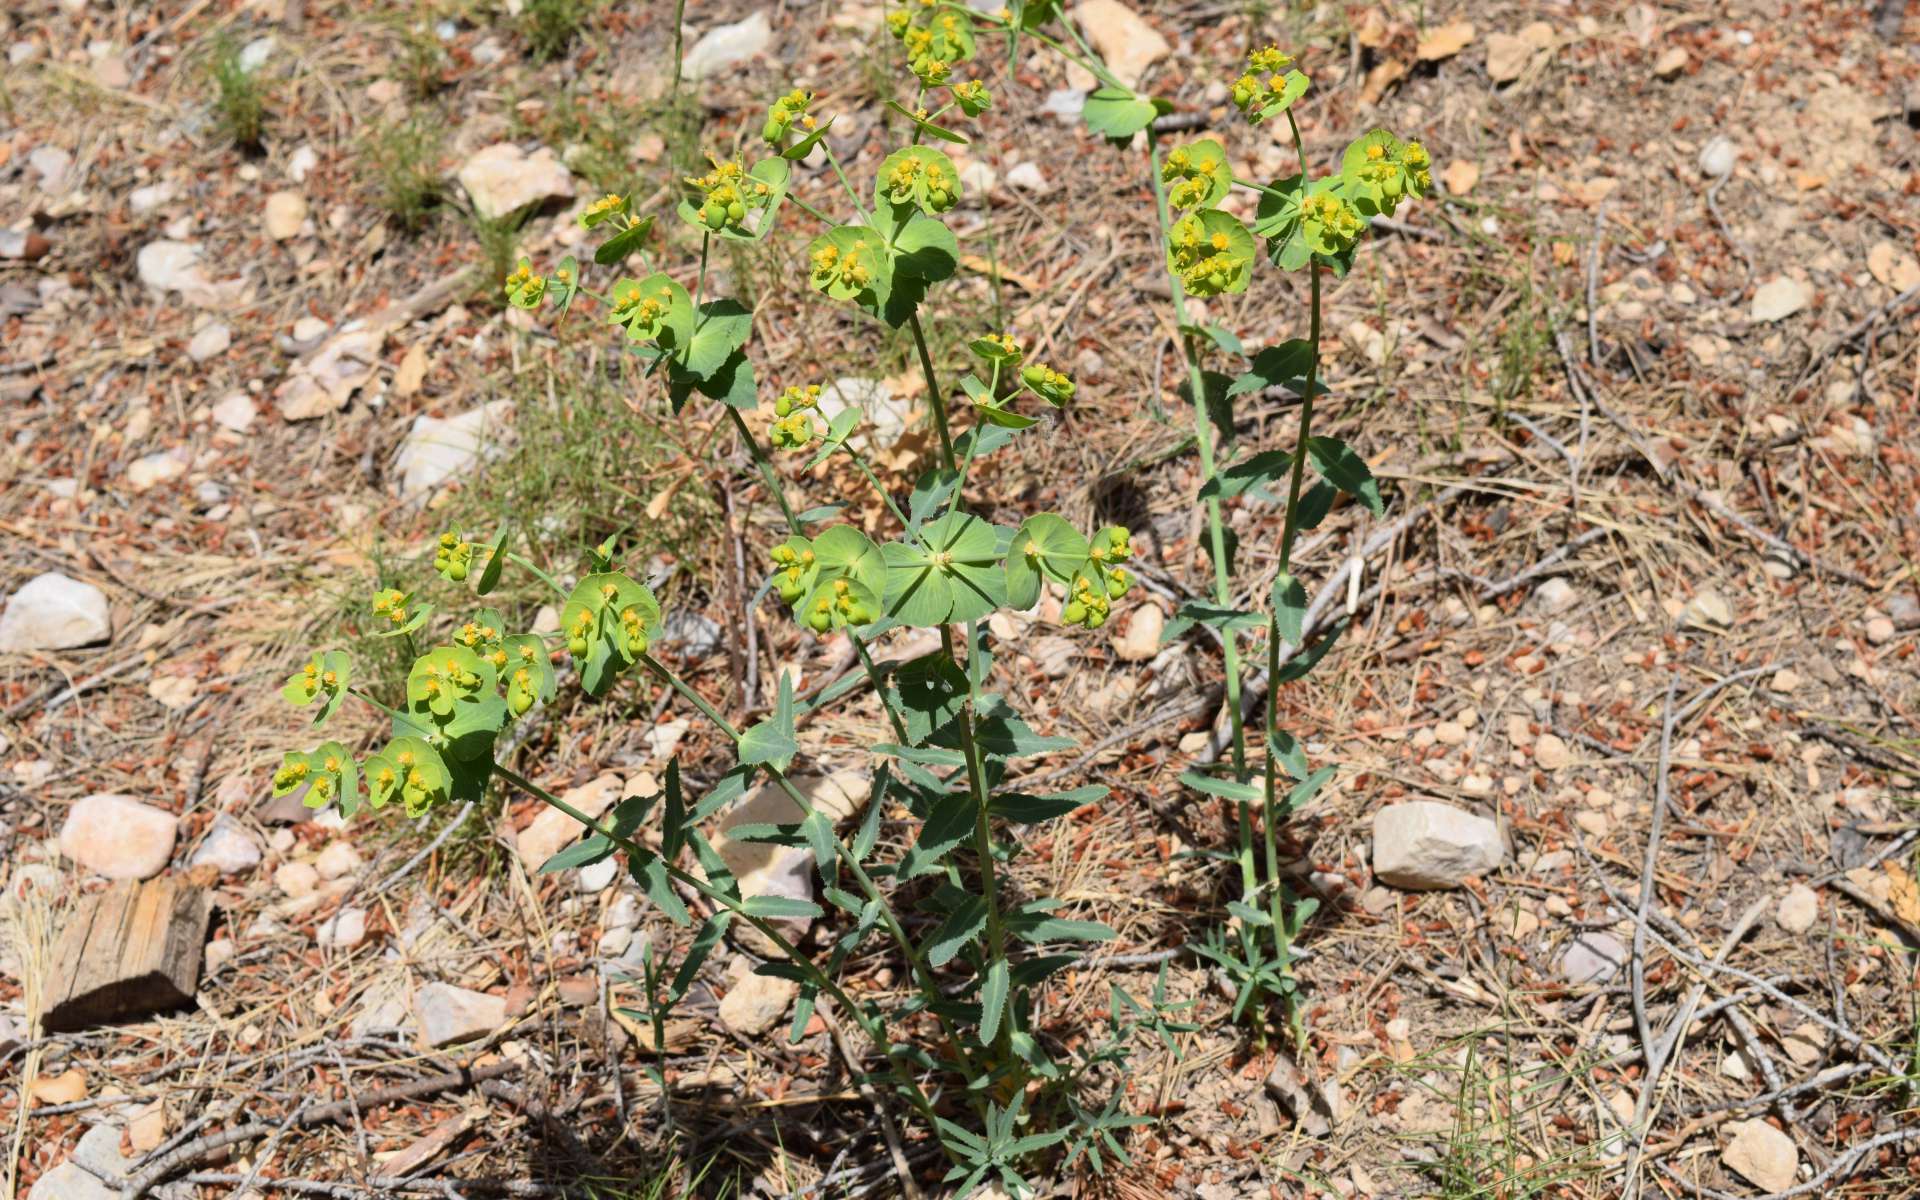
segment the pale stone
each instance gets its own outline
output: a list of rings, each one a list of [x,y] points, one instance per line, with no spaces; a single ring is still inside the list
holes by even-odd
[[[1466,727],[1456,721],[1444,721],[1437,724],[1433,729],[1434,740],[1442,745],[1457,746],[1464,743],[1468,735]]]
[[[798,993],[799,985],[792,980],[749,973],[733,986],[722,999],[718,1007],[719,1018],[726,1027],[742,1036],[753,1037],[767,1033],[777,1025]]]
[[[446,483],[469,473],[503,449],[511,434],[510,420],[515,408],[514,401],[501,398],[445,420],[424,416],[416,417],[393,463],[399,479],[401,499],[420,501]]]
[[[1158,652],[1164,624],[1164,615],[1156,604],[1145,603],[1133,610],[1113,639],[1115,655],[1123,661],[1140,662],[1151,660]]]
[[[1783,896],[1776,910],[1776,921],[1783,929],[1793,933],[1804,933],[1812,927],[1818,915],[1818,900],[1816,894],[1803,883],[1796,883]]]
[[[89,795],[72,805],[60,834],[60,853],[90,871],[114,879],[147,879],[165,869],[174,848],[178,823],[174,815],[145,804],[130,796],[110,793]]]
[[[66,186],[73,162],[72,154],[62,149],[51,146],[42,146],[36,148],[28,154],[26,159],[28,167],[40,176],[40,188],[50,193],[59,192]]]
[[[1805,309],[1812,302],[1812,290],[1807,284],[1788,276],[1776,276],[1756,289],[1750,308],[1750,320],[1760,323],[1770,323],[1780,321]]]
[[[368,915],[366,911],[358,908],[349,908],[341,911],[320,925],[316,931],[316,943],[323,948],[350,949],[363,943],[366,936]]]
[[[1882,645],[1892,640],[1896,635],[1896,629],[1892,620],[1883,616],[1877,616],[1866,622],[1865,633],[1868,640],[1872,645]]]
[[[308,215],[309,207],[304,195],[293,191],[277,191],[268,196],[263,209],[262,224],[264,232],[274,241],[287,241],[298,235]]]
[[[581,836],[584,830],[575,819],[555,808],[542,808],[527,828],[519,832],[515,841],[516,849],[523,865],[530,874],[539,872],[544,863]],[[598,819],[620,798],[626,785],[619,775],[607,773],[563,793],[561,799],[590,818]],[[646,794],[642,791],[630,794]]]
[[[143,492],[161,484],[177,479],[185,474],[191,463],[190,452],[183,447],[179,447],[146,455],[129,464],[126,474],[127,483],[135,492]]]
[[[1373,871],[1382,882],[1399,888],[1419,890],[1453,888],[1469,877],[1486,874],[1500,866],[1505,856],[1504,840],[1496,823],[1452,806],[1432,801],[1414,801],[1382,807],[1373,821]]]
[[[211,866],[223,874],[236,874],[251,870],[262,861],[262,849],[251,833],[228,815],[219,815],[189,860],[188,867]]]
[[[274,394],[282,417],[289,421],[312,419],[343,408],[357,389],[374,379],[386,337],[385,330],[353,322],[336,334],[310,356],[301,362]]]
[[[1790,668],[1783,668],[1771,677],[1768,683],[1768,689],[1779,694],[1788,694],[1798,689],[1802,681],[1798,673]]]
[[[134,189],[129,195],[128,200],[130,212],[136,216],[145,216],[172,201],[176,195],[176,189],[170,181],[161,181]]]
[[[234,433],[244,433],[250,428],[257,415],[257,408],[252,398],[244,392],[233,392],[225,396],[214,405],[211,411],[212,418],[221,428]]]
[[[282,865],[275,871],[274,882],[278,889],[290,898],[301,899],[314,894],[321,883],[319,873],[311,863],[291,862]]]
[[[893,447],[906,432],[915,406],[911,401],[897,400],[884,380],[855,377],[841,377],[825,388],[818,402],[819,415],[830,421],[848,408],[859,408],[866,417],[847,440],[855,449],[879,448],[884,449]]]
[[[27,1200],[117,1200],[121,1193],[103,1182],[74,1162],[63,1162],[40,1176],[27,1194]]]
[[[1733,143],[1723,136],[1715,136],[1701,150],[1698,157],[1698,167],[1703,176],[1713,179],[1724,178],[1730,174],[1736,164],[1736,152]]]
[[[1037,193],[1047,189],[1048,182],[1040,167],[1031,161],[1023,161],[1010,168],[1006,174],[1006,181],[1009,186],[1024,191]]]
[[[1681,623],[1684,627],[1707,632],[1723,632],[1732,628],[1734,618],[1731,606],[1717,591],[1706,589],[1695,594],[1682,608]]]
[[[1904,292],[1920,285],[1920,262],[1910,253],[1891,241],[1882,240],[1873,246],[1867,256],[1868,269],[1875,280],[1897,292]]]
[[[187,350],[189,356],[195,363],[203,363],[225,352],[232,344],[231,330],[225,323],[213,322],[198,331],[189,342]]]
[[[1075,18],[1112,74],[1129,88],[1135,88],[1148,68],[1172,52],[1167,40],[1137,13],[1117,0],[1084,0],[1073,9]]]
[[[1559,966],[1562,977],[1569,983],[1574,985],[1603,982],[1616,974],[1627,959],[1627,950],[1617,938],[1605,931],[1589,930],[1580,933],[1572,940],[1562,957]]]
[[[244,285],[239,279],[216,283],[201,262],[201,252],[197,245],[169,239],[160,239],[143,246],[136,254],[137,273],[142,282],[154,290],[163,293],[178,291],[189,305],[202,308],[220,308],[237,301]]]
[[[576,886],[581,893],[596,894],[610,886],[621,870],[622,864],[618,857],[611,855],[599,861],[582,867],[576,872]]]
[[[744,824],[794,824],[804,819],[800,808],[782,788],[765,784],[744,796],[722,817],[712,844],[735,877],[743,896],[765,895],[811,901],[814,894],[814,863],[810,849],[734,839],[730,832]],[[866,805],[871,777],[862,771],[844,770],[825,777],[797,778],[792,781],[813,808],[835,823],[858,813]]]
[[[1572,760],[1570,749],[1565,741],[1555,734],[1547,733],[1538,736],[1532,748],[1536,765],[1545,771],[1557,771],[1569,765]]]
[[[363,864],[362,856],[346,841],[333,841],[314,860],[314,867],[323,880],[333,880],[348,877],[357,873]]]
[[[143,1155],[157,1148],[164,1142],[168,1127],[164,1103],[158,1100],[134,1111],[128,1118],[127,1135],[132,1151],[137,1155]]]
[[[66,649],[107,641],[111,635],[111,619],[107,597],[96,587],[53,571],[35,577],[13,594],[0,618],[0,654]]]
[[[1674,46],[1665,50],[1655,62],[1653,72],[1656,77],[1663,80],[1671,80],[1683,72],[1691,61],[1689,53],[1684,47]]]
[[[1416,45],[1416,57],[1423,62],[1440,61],[1458,54],[1473,42],[1477,31],[1475,25],[1468,21],[1456,21],[1430,28]]]
[[[1560,616],[1579,603],[1580,597],[1578,593],[1564,577],[1556,576],[1545,581],[1536,588],[1531,598],[1532,606],[1548,616]]]
[[[572,199],[576,193],[573,176],[548,147],[543,146],[528,156],[516,144],[502,142],[485,147],[466,159],[455,176],[472,200],[476,214],[485,220],[498,220],[528,206],[554,199]]]
[[[1726,1127],[1733,1137],[1720,1157],[1723,1164],[1766,1193],[1784,1192],[1793,1186],[1797,1174],[1798,1160],[1797,1148],[1791,1138],[1763,1119],[1754,1118],[1746,1121],[1731,1123]]]
[[[420,988],[413,999],[413,1012],[422,1037],[428,1046],[437,1048],[482,1037],[498,1030],[506,1022],[506,1002],[504,998],[436,982]]]
[[[757,12],[742,21],[715,27],[695,42],[682,59],[682,76],[690,80],[700,80],[739,66],[767,49],[772,39],[771,25],[766,12]]]
[[[1480,168],[1470,161],[1457,159],[1450,162],[1441,175],[1441,180],[1449,194],[1457,196],[1468,194],[1478,183],[1481,173]]]

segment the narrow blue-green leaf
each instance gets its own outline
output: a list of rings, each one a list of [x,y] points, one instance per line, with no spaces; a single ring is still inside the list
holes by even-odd
[[[1004,959],[996,959],[990,966],[981,987],[981,1017],[979,1029],[980,1042],[990,1046],[996,1038],[1007,1002],[1010,982],[1008,964]]]

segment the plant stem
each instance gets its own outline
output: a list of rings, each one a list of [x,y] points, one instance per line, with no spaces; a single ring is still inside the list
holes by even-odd
[[[928,402],[935,420],[945,465],[949,471],[958,471],[945,408],[944,397],[940,390],[935,370],[917,311],[909,319],[910,329],[915,342],[928,390]]]
[[[1180,337],[1188,371],[1188,382],[1194,417],[1195,441],[1202,469],[1203,483],[1216,479],[1212,430],[1206,403],[1204,375],[1191,338],[1182,331]],[[1246,748],[1240,701],[1241,687],[1239,657],[1236,635],[1230,630],[1222,630],[1226,698],[1232,732],[1232,757],[1237,778],[1246,777]],[[1231,607],[1231,590],[1221,506],[1217,496],[1209,496],[1206,502],[1209,530],[1209,546],[1214,568],[1215,600],[1222,608]],[[1244,894],[1252,895],[1257,886],[1253,849],[1251,804],[1238,802],[1239,856]],[[1150,135],[1151,180],[1162,241],[1170,235],[1171,217],[1162,183],[1158,142]],[[1184,288],[1177,274],[1167,272],[1177,326],[1188,325]]]
[[[921,1090],[908,1064],[898,1060],[905,1053],[890,1040],[882,1023],[872,1018],[857,1002],[794,945],[772,923],[748,912],[743,901],[669,862],[663,862],[665,870],[677,882],[731,912],[757,930],[819,990],[827,993],[852,1017],[887,1058],[910,1101],[930,1123],[938,1119],[930,1101]],[[495,762],[494,773],[612,842],[633,860],[642,861],[657,855],[614,831],[509,767]]]
[[[911,528],[912,524],[907,517],[899,508],[893,498],[880,482],[863,455],[843,441],[842,447],[890,512],[901,524],[904,528]]]
[[[765,485],[777,501],[790,528],[797,534],[801,532],[800,524],[770,463],[758,442],[744,422],[739,410],[730,405],[723,405],[739,436],[748,449]]]
[[[959,712],[959,731],[975,808],[974,848],[978,861],[987,918],[988,952],[987,969],[1006,960],[1006,937],[997,892],[996,867],[989,811],[990,800],[986,785],[985,764],[973,729],[973,718],[979,694],[973,671],[966,671],[969,693],[967,703]],[[1009,1052],[1013,1021],[1002,1019],[996,1039],[996,1049]],[[943,646],[950,660],[954,658],[952,627],[942,626]]]
[[[835,838],[837,856],[868,900],[876,903],[883,922],[909,961],[919,985],[930,1001],[941,994],[928,964],[899,921],[892,908],[862,864]],[[723,715],[673,672],[651,655],[643,653],[637,661],[690,702],[736,745],[743,736]],[[811,801],[786,774],[769,763],[759,764],[796,806],[804,818],[810,818],[816,812]],[[941,1023],[958,1048],[959,1043],[946,1019],[941,1017]],[[874,796],[870,803],[880,804],[884,797]]]
[[[1270,894],[1269,913],[1274,933],[1276,956],[1282,976],[1291,979],[1291,933],[1286,919],[1290,896],[1279,871],[1277,840],[1282,817],[1279,801],[1279,763],[1277,754],[1279,646],[1281,639],[1277,616],[1270,614],[1267,633],[1268,678],[1269,684],[1264,723],[1263,836]],[[1278,571],[1287,575],[1298,530],[1297,516],[1311,431],[1322,334],[1322,294],[1319,261],[1309,261],[1310,296],[1309,363],[1304,386],[1298,430],[1290,470],[1288,500],[1284,516]],[[1302,1040],[1301,1011],[1294,992],[1290,987],[1281,999],[1297,1047]],[[1304,149],[1297,123],[1291,112],[1287,114],[1303,178],[1306,168]]]
[[[818,144],[824,152],[826,157],[853,203],[857,212],[861,215],[862,223],[870,227],[872,223],[871,218],[858,193],[852,186],[844,170],[826,138],[822,138]]]
[[[507,555],[507,560],[526,570],[548,585],[562,598],[569,596],[569,592],[548,574],[529,560],[515,552],[509,551]]]

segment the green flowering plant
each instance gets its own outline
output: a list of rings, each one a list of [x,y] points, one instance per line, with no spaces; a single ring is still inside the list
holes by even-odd
[[[524,260],[504,284],[511,304],[565,314],[579,297],[598,306],[673,415],[704,396],[737,433],[786,527],[765,553],[765,601],[783,606],[803,637],[845,639],[858,666],[802,698],[784,671],[761,718],[741,728],[655,653],[666,623],[660,598],[620,566],[617,534],[557,578],[497,538],[490,547],[450,530],[432,544],[433,569],[453,588],[488,596],[509,564],[535,575],[560,604],[556,631],[528,630],[497,609],[460,603],[453,617],[393,586],[372,596],[369,618],[382,636],[424,639],[395,707],[352,687],[344,654],[327,650],[286,682],[289,702],[320,705],[320,724],[351,694],[387,713],[390,736],[361,760],[336,740],[286,755],[273,786],[346,811],[394,805],[415,816],[512,787],[576,818],[585,834],[542,867],[550,873],[615,858],[667,919],[695,929],[676,963],[649,948],[639,981],[656,1038],[731,927],[750,926],[775,953],[757,970],[799,985],[789,1040],[802,1041],[817,1005],[833,1003],[876,1047],[892,1091],[939,1141],[960,1194],[988,1181],[1027,1194],[1026,1173],[1058,1147],[1073,1162],[1124,1162],[1121,1074],[1133,1040],[1180,1032],[1164,982],[1144,1002],[1115,987],[1105,1036],[1056,1038],[1039,1019],[1041,988],[1114,930],[1004,884],[1033,829],[1105,798],[1100,784],[1035,795],[1008,785],[1021,759],[1071,749],[1071,739],[1042,736],[991,683],[997,648],[988,618],[1005,609],[1053,612],[1063,628],[1101,630],[1137,586],[1131,532],[1114,524],[1085,532],[1055,512],[1003,524],[968,506],[965,485],[976,466],[1075,402],[1076,382],[997,330],[969,342],[972,369],[942,382],[920,314],[958,267],[960,243],[947,219],[964,194],[953,158],[927,142],[965,143],[943,120],[979,117],[991,104],[984,84],[958,77],[985,35],[1005,38],[1010,64],[1027,38],[1085,65],[1100,81],[1083,114],[1092,133],[1124,145],[1144,135],[1178,324],[1188,361],[1217,594],[1182,608],[1169,634],[1206,622],[1222,632],[1235,743],[1230,773],[1195,769],[1182,777],[1198,791],[1238,802],[1243,894],[1237,931],[1196,947],[1235,979],[1241,1012],[1273,999],[1297,1014],[1291,947],[1312,907],[1288,894],[1277,867],[1277,829],[1334,771],[1313,770],[1268,709],[1259,785],[1240,724],[1240,641],[1257,616],[1234,611],[1221,502],[1287,481],[1288,503],[1265,645],[1273,684],[1299,678],[1332,646],[1338,630],[1284,665],[1281,649],[1306,637],[1305,589],[1289,571],[1294,539],[1345,493],[1379,510],[1379,489],[1349,447],[1309,433],[1319,383],[1320,271],[1345,272],[1370,219],[1431,187],[1419,144],[1369,134],[1326,179],[1267,183],[1235,180],[1220,142],[1203,138],[1163,155],[1152,122],[1170,106],[1127,89],[1092,53],[1053,0],[1027,0],[991,17],[946,0],[917,0],[885,17],[915,85],[908,103],[890,102],[906,129],[867,187],[855,186],[804,89],[774,98],[761,131],[769,157],[723,160],[687,181],[676,212],[701,245],[697,268],[616,274],[654,234],[625,194],[588,204],[580,223],[602,237],[592,261],[617,277],[596,291],[569,257],[544,274]],[[808,381],[787,381],[765,402],[752,357],[753,309],[707,289],[713,242],[765,239],[780,220],[796,160],[823,161],[843,187],[847,211],[837,217],[791,197],[819,225],[796,266],[826,302],[846,304],[911,341],[938,450],[904,496],[885,486],[857,447],[861,412]],[[703,795],[690,795],[676,758],[657,793],[623,799],[605,819],[591,819],[514,766],[508,727],[538,717],[571,678],[586,697],[609,697],[637,676],[656,681],[710,722],[733,753]],[[1255,353],[1221,398],[1202,367],[1206,346],[1239,355],[1238,339],[1188,322],[1185,298],[1246,292],[1261,254],[1276,265],[1311,272],[1311,336]],[[864,688],[875,695],[892,739],[875,743],[864,815],[846,829],[796,781],[801,717]],[[819,902],[744,892],[705,832],[706,821],[762,784],[792,800],[798,822],[733,829],[733,837],[807,848],[819,877]],[[1216,460],[1205,404],[1280,386],[1303,397],[1296,449]],[[842,458],[873,487],[891,521],[879,532],[838,520],[839,506],[797,512],[775,463],[805,454],[804,470]],[[1256,52],[1234,98],[1250,121],[1285,119],[1308,85],[1276,50]],[[850,961],[879,951],[897,956],[911,985],[904,998],[848,990],[841,978]],[[938,631],[939,649],[881,665],[869,645],[904,627]],[[1261,195],[1252,228],[1220,207],[1234,186]],[[794,924],[822,926],[818,956],[796,946]],[[1264,873],[1253,854],[1255,827],[1265,831]],[[1309,461],[1323,482],[1300,494]],[[1046,32],[1057,20],[1074,47]]]
[[[1338,172],[1308,180],[1309,159],[1292,109],[1311,84],[1282,51],[1270,46],[1254,51],[1232,90],[1233,103],[1251,124],[1286,120],[1301,173],[1265,183],[1234,178],[1217,141],[1205,139],[1163,151],[1149,126],[1147,138],[1175,313],[1186,359],[1216,588],[1208,603],[1189,602],[1166,628],[1170,638],[1199,623],[1214,627],[1224,649],[1231,756],[1227,771],[1192,769],[1181,778],[1196,791],[1228,801],[1236,807],[1242,899],[1227,906],[1237,927],[1217,930],[1197,949],[1235,982],[1235,1016],[1258,1015],[1276,1001],[1297,1043],[1303,1038],[1294,948],[1318,902],[1292,895],[1279,871],[1280,829],[1337,773],[1334,764],[1311,769],[1300,740],[1279,727],[1273,691],[1308,674],[1345,629],[1338,623],[1309,647],[1308,596],[1291,567],[1297,536],[1321,523],[1342,493],[1379,515],[1385,502],[1364,460],[1342,441],[1311,434],[1316,399],[1327,392],[1321,380],[1322,272],[1344,277],[1375,216],[1391,215],[1400,200],[1424,197],[1431,189],[1430,160],[1423,146],[1376,128],[1346,146]],[[1309,273],[1309,336],[1251,352],[1218,325],[1202,329],[1189,322],[1186,298],[1245,292],[1251,284],[1259,237],[1268,261],[1283,270]],[[1223,500],[1277,495],[1285,495],[1277,569],[1265,618],[1234,608],[1232,544],[1223,519]],[[1225,400],[1277,387],[1300,397],[1299,429],[1292,451],[1270,450],[1217,459],[1209,392]],[[1258,768],[1250,763],[1242,708],[1241,638],[1264,623],[1268,698]],[[1252,228],[1216,206],[1237,185],[1259,195]],[[1213,352],[1246,358],[1248,364],[1221,389],[1210,386],[1206,360]],[[1320,481],[1302,492],[1309,464]]]

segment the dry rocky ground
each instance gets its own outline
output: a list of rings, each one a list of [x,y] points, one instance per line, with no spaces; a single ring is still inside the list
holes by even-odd
[[[1186,945],[1219,920],[1229,875],[1189,851],[1231,844],[1230,814],[1175,781],[1218,744],[1220,655],[1197,633],[1160,645],[1163,624],[1211,578],[1143,152],[1100,145],[1073,116],[1088,81],[1042,50],[981,64],[997,98],[961,159],[970,196],[953,221],[969,259],[931,318],[943,363],[995,316],[1081,380],[1075,405],[974,485],[975,505],[1002,520],[1041,507],[1134,526],[1149,593],[1100,637],[999,617],[1001,686],[1042,728],[1081,740],[1036,773],[1115,789],[1020,860],[1030,882],[1121,931],[1114,953],[1160,958],[1195,1030],[1140,1050],[1124,1083],[1131,1165],[1054,1178],[1057,1193],[1138,1197],[1920,1195],[1920,889],[1916,889],[1920,358],[1920,9],[1829,0],[1667,4],[1090,4],[1079,13],[1102,54],[1224,141],[1244,176],[1290,173],[1291,148],[1234,120],[1222,84],[1249,43],[1293,47],[1316,81],[1300,120],[1325,157],[1373,123],[1423,137],[1443,183],[1330,291],[1332,430],[1355,442],[1389,492],[1385,519],[1343,509],[1303,546],[1300,575],[1354,626],[1308,687],[1281,693],[1282,719],[1344,769],[1287,833],[1294,886],[1323,900],[1301,964],[1308,1043],[1296,1064],[1249,1035]],[[396,666],[362,629],[365,597],[421,566],[439,529],[517,523],[556,572],[611,532],[679,614],[663,649],[722,708],[764,706],[776,663],[822,682],[842,647],[799,638],[749,579],[779,524],[727,430],[696,407],[679,420],[590,322],[502,312],[492,284],[517,250],[545,263],[583,244],[574,214],[610,187],[663,216],[657,254],[688,271],[697,251],[670,211],[701,150],[753,139],[769,96],[797,84],[823,93],[841,158],[868,174],[901,131],[882,105],[902,76],[874,5],[689,3],[684,100],[672,96],[673,5],[28,0],[0,11],[0,587],[1,1179],[34,1200],[89,1200],[134,1177],[158,1195],[424,1193],[882,1195],[894,1189],[873,1104],[824,1024],[786,1045],[787,984],[749,974],[750,944],[717,955],[659,1046],[623,1011],[644,949],[684,939],[604,866],[537,874],[573,831],[515,796],[419,822],[319,815],[265,798],[278,754],[306,736],[277,687],[315,644],[351,647],[369,679]],[[928,453],[908,345],[815,301],[797,281],[803,217],[714,270],[759,305],[753,349],[762,382],[833,381],[840,402],[865,404],[883,480],[904,489]],[[82,895],[157,875],[209,893],[204,965],[187,1006],[56,1033],[35,1025],[59,980],[53,947]],[[673,755],[699,781],[731,760],[691,710],[643,688],[603,705],[563,703],[518,746],[516,762],[595,813],[653,783]],[[857,797],[880,713],[858,697],[804,727],[821,797]],[[1299,283],[1271,271],[1206,314],[1260,346],[1303,332]],[[1157,967],[1135,961],[1066,973],[1044,1017],[1059,1038],[1104,1018],[1110,981],[1145,995]],[[1246,598],[1267,594],[1278,513],[1251,497],[1232,506]],[[859,478],[791,477],[793,493],[882,516]],[[1243,407],[1233,436],[1257,448],[1291,439],[1290,406]],[[923,1194],[938,1194],[938,1151],[907,1128]],[[236,145],[234,105],[257,91],[264,124]],[[795,194],[833,204],[831,173],[803,167]],[[581,19],[540,61],[544,12]],[[858,987],[891,993],[894,965],[860,963]],[[792,869],[737,845],[738,865],[770,880]],[[349,711],[341,740],[371,745],[377,724]],[[503,602],[532,621],[540,595],[509,590]]]

